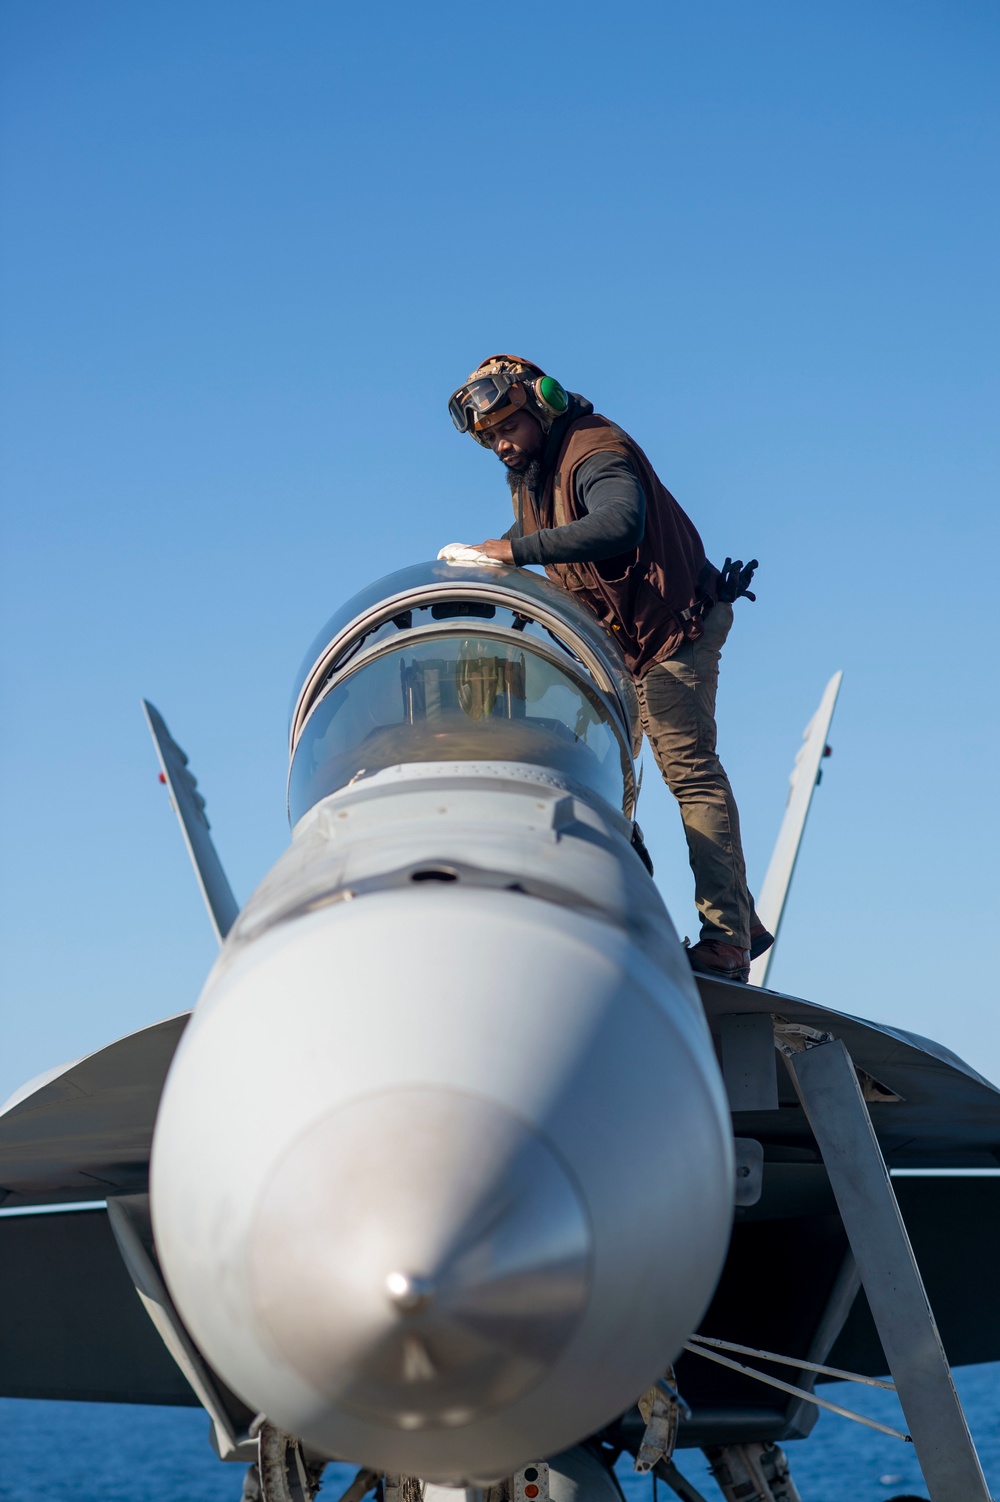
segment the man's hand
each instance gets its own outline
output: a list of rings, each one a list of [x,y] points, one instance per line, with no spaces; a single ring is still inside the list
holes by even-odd
[[[483,553],[488,557],[509,565],[514,565],[512,546],[509,540],[501,539],[491,539],[480,543],[471,545],[475,550]]]
[[[733,560],[727,557],[720,571],[720,576],[717,585],[717,597],[720,602],[734,603],[736,599],[744,596],[753,602],[757,597],[749,588],[759,561],[753,558],[745,567],[741,559]]]

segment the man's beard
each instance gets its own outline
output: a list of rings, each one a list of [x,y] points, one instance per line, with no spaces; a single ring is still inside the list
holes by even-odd
[[[536,493],[541,479],[542,467],[540,459],[534,458],[525,461],[518,465],[510,465],[504,464],[508,485],[513,493],[521,484],[525,485],[530,492]]]

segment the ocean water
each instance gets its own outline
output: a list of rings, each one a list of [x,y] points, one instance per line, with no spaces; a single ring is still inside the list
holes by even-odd
[[[218,1462],[209,1446],[207,1418],[198,1410],[0,1399],[0,1502],[239,1502],[243,1468]],[[883,1502],[900,1495],[928,1496],[911,1446],[824,1412],[809,1439],[786,1447],[803,1502]],[[1000,1498],[1000,1363],[957,1370],[956,1381],[991,1490]],[[905,1429],[893,1394],[846,1384],[829,1384],[820,1393],[871,1418]],[[677,1464],[711,1502],[721,1498],[699,1451],[678,1451]],[[628,1457],[618,1468],[627,1502],[652,1502],[651,1479],[635,1477]],[[351,1467],[330,1466],[326,1472],[322,1494],[334,1502],[355,1473]],[[661,1483],[658,1502],[672,1502],[673,1493]]]

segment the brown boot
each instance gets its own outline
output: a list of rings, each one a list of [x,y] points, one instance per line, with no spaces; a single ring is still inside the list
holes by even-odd
[[[733,945],[713,940],[703,940],[686,951],[692,968],[698,972],[745,983],[749,977],[750,953]]]

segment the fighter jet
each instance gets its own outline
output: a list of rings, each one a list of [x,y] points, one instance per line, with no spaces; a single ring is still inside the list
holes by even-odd
[[[196,1006],[25,1085],[0,1112],[1,1391],[3,1395],[202,1405],[219,1458],[248,1465],[243,1497],[309,1502],[331,1459],[358,1467],[343,1502],[438,1502],[458,1489],[499,1502],[621,1502],[614,1466],[624,1454],[690,1502],[700,1496],[673,1461],[677,1447],[701,1447],[729,1502],[797,1502],[784,1444],[809,1435],[825,1380],[892,1381],[933,1502],[984,1502],[989,1496],[948,1365],[1000,1358],[993,1256],[995,1179],[891,1176],[890,1170],[996,1167],[1000,1148],[1000,1092],[938,1044],[766,989],[760,962],[749,986],[694,974],[655,883],[636,815],[639,721],[633,685],[615,646],[568,594],[526,570],[436,560],[389,576],[348,602],[316,637],[295,683],[289,737],[290,846],[242,909],[232,895],[188,760],[151,704],[145,713],[221,950]],[[758,911],[777,934],[839,687],[837,674],[807,730]]]

